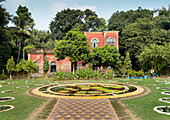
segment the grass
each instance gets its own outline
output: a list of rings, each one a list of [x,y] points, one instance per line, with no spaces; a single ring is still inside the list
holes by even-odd
[[[3,112],[0,112],[0,120],[23,120],[27,118],[30,113],[32,113],[34,109],[39,107],[41,106],[43,102],[47,101],[47,99],[44,99],[31,96],[26,95],[25,93],[29,88],[33,88],[38,87],[33,84],[39,83],[45,81],[44,79],[32,79],[28,80],[28,83],[26,83],[26,80],[6,80],[5,83],[12,82],[19,82],[17,83],[7,85],[3,85],[1,88],[0,86],[0,97],[14,97],[15,99],[10,101],[2,102],[0,102],[0,105],[13,105],[15,108],[11,110]],[[1,93],[2,91],[6,90],[10,90],[12,89],[17,90],[17,92],[3,93]],[[19,86],[31,86],[28,88],[15,88]],[[52,79],[47,79],[50,81],[52,81]],[[0,80],[0,84],[2,83]],[[33,82],[34,81],[36,82]]]
[[[107,82],[126,83],[127,81],[132,82],[138,82],[136,83],[129,83],[148,87],[151,91],[151,93],[147,95],[142,97],[125,100],[121,100],[122,104],[123,103],[131,110],[140,118],[143,120],[168,120],[170,116],[166,115],[160,114],[152,110],[156,106],[170,106],[170,104],[159,101],[159,98],[169,97],[168,95],[164,95],[160,93],[163,91],[170,91],[170,90],[164,90],[156,89],[156,87],[170,87],[170,84],[165,85],[165,83],[163,82],[156,82],[155,78],[154,80],[149,79],[143,80],[135,80],[137,79],[131,80],[124,80],[116,78],[113,80],[73,80],[61,81],[57,81],[55,82],[61,83],[65,83],[69,82],[73,83],[78,82]],[[32,79],[28,80],[28,83],[26,83],[26,80],[10,80],[6,81],[6,83],[11,82],[19,82],[17,83],[11,84],[0,87],[0,97],[14,97],[15,99],[10,101],[2,102],[0,102],[0,105],[13,105],[15,108],[11,110],[4,112],[0,112],[0,120],[10,120],[11,118],[14,120],[23,120],[27,118],[29,114],[33,112],[34,109],[39,107],[41,106],[43,102],[47,101],[47,99],[39,98],[31,96],[26,95],[25,93],[29,88],[17,88],[15,87],[22,86],[30,86],[31,89],[32,88],[39,87],[33,84],[43,84],[41,83],[47,84],[54,83],[53,79],[48,78],[50,79]],[[11,90],[12,89],[17,90],[17,92],[3,93],[1,93],[1,91],[7,90]],[[150,85],[145,85],[148,84],[156,84],[156,86]],[[166,79],[162,79],[162,80],[166,80],[170,83],[170,80]],[[48,111],[49,108],[47,106],[46,110]]]

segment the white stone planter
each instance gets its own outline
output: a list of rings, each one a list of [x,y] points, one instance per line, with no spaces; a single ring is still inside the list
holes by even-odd
[[[161,98],[158,100],[166,103],[170,103],[170,101],[166,101],[166,100],[170,100],[170,98]]]
[[[17,92],[16,90],[6,90],[4,91],[0,92],[2,93],[6,93]]]
[[[170,95],[170,91],[165,91],[161,92],[161,94],[168,95]],[[166,93],[167,92],[169,93]]]
[[[156,108],[155,106],[153,110],[161,114],[163,114],[170,115],[170,113],[163,112],[159,110],[158,109],[158,108],[163,107],[170,107],[170,106],[156,106]]]
[[[4,100],[0,100],[0,102],[4,102],[16,99],[13,97],[0,97],[1,98],[10,98],[12,99]]]
[[[17,86],[19,87],[15,87],[18,88],[29,88],[29,86]]]
[[[0,105],[0,107],[3,106],[7,106],[11,108],[1,111],[0,112],[8,111],[14,108],[14,106],[10,105]]]

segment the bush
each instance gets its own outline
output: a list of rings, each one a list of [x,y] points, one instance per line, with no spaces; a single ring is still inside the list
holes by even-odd
[[[129,69],[129,75],[130,77],[134,77],[136,73],[136,71],[135,70]]]
[[[138,77],[143,77],[144,75],[144,74],[143,70],[139,70],[138,73]]]
[[[0,76],[1,80],[6,80],[7,78],[7,76],[2,74]]]

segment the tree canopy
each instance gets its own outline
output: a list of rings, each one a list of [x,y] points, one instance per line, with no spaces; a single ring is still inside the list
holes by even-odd
[[[152,44],[149,46],[145,47],[142,51],[138,56],[140,62],[142,67],[146,70],[153,69],[158,72],[164,68],[165,66],[169,66],[170,64],[170,45],[168,44],[164,46],[162,45]]]
[[[94,67],[99,67],[103,66],[101,67],[106,68],[110,66],[114,69],[116,69],[116,68],[118,65],[119,60],[119,56],[120,56],[116,47],[111,46],[107,45],[103,46],[105,47],[95,47],[89,55],[89,62],[92,63],[93,68]]]
[[[81,30],[86,31],[95,31],[99,26],[103,24],[101,20],[98,17],[96,13],[88,9],[84,10],[86,11],[77,10],[65,9],[60,12],[58,12],[51,22],[50,25],[50,29],[52,33],[56,38],[58,40],[62,40],[63,38],[66,34],[68,32],[71,30],[73,30],[76,24],[79,24],[84,28]]]
[[[82,59],[83,63],[86,63],[88,59],[88,55],[90,51],[90,49],[89,44],[85,35],[80,31],[76,29],[72,30],[70,30],[63,39],[64,40],[56,41],[55,50],[54,48],[55,53],[55,57],[57,57],[57,60],[62,60],[66,58],[67,57],[69,57],[70,61],[72,62],[76,61],[74,62],[81,61]]]

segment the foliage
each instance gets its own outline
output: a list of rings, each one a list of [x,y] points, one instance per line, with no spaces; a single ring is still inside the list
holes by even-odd
[[[14,73],[15,69],[15,63],[12,55],[11,58],[12,59],[8,59],[6,67],[7,70],[10,74],[10,79],[12,79],[12,76],[11,75],[13,71]]]
[[[139,70],[137,73],[138,78],[139,77],[143,77],[144,75],[144,71],[143,70]]]
[[[103,46],[105,47],[95,47],[89,55],[89,62],[93,64],[92,65],[95,69],[95,67],[99,67],[103,66],[101,67],[106,68],[110,66],[114,69],[116,69],[117,66],[119,61],[120,61],[119,58],[119,54],[116,47],[111,46],[107,45]]]
[[[99,26],[103,24],[98,17],[96,13],[88,9],[84,10],[86,11],[76,10],[65,9],[60,12],[58,12],[53,20],[50,24],[50,29],[53,35],[54,36],[55,36],[57,40],[62,40],[63,38],[66,34],[68,32],[71,30],[73,30],[75,25],[78,23],[79,24],[83,27],[83,31],[95,31],[95,29],[99,27]]]
[[[34,36],[30,38],[27,38],[25,41],[26,46],[27,45],[34,45],[36,49],[37,48],[43,48],[50,49],[54,49],[54,39],[52,35],[49,31],[45,31],[41,30],[40,31],[36,29],[33,29],[31,32],[31,34]]]
[[[49,69],[49,62],[45,57],[43,65],[43,70],[46,74]]]
[[[169,64],[170,58],[170,53],[169,48],[170,50],[170,45],[168,44],[164,46],[160,45],[152,44],[151,46],[147,47],[144,48],[141,53],[138,57],[141,65],[145,70],[153,69],[157,72],[159,72],[164,66],[168,66],[170,63]]]
[[[96,79],[112,79],[113,77],[113,69],[107,71],[107,73],[103,72],[105,71],[93,70],[86,69],[82,69],[80,70],[76,70],[76,72],[74,75],[72,72],[68,72],[58,71],[57,70],[55,80],[81,80]]]
[[[19,72],[24,71],[26,70],[22,67],[26,64],[26,60],[21,60],[16,66],[16,71]]]
[[[4,74],[5,75],[1,74],[0,76],[1,80],[6,80],[7,78],[8,77]]]
[[[23,39],[24,37],[24,35],[32,36],[30,32],[28,31],[33,28],[34,24],[34,20],[31,18],[31,14],[32,13],[28,12],[28,8],[26,6],[22,7],[20,4],[16,12],[17,16],[14,16],[13,18],[13,22],[16,26],[17,30],[18,28],[19,34],[19,48],[18,53],[17,64],[18,62],[20,57],[21,47],[25,45],[23,43],[22,45],[21,37],[21,35]]]
[[[36,71],[38,71],[38,65],[37,64],[32,62],[31,60],[27,60],[23,66],[22,65],[24,72],[25,70],[28,74],[28,78],[30,78],[30,73]]]
[[[62,60],[66,58],[67,57],[69,57],[70,61],[74,62],[74,61],[78,62],[76,61],[81,61],[81,59],[83,63],[86,63],[88,59],[89,58],[87,58],[90,51],[90,49],[89,44],[85,35],[81,32],[77,30],[73,30],[69,31],[66,35],[63,40],[57,41],[56,40],[55,50],[54,48],[55,53],[55,57],[57,57],[57,60]]]
[[[130,77],[134,77],[136,73],[136,71],[135,70],[129,69],[129,75]]]
[[[11,20],[11,15],[7,12],[5,8],[3,8],[0,4],[0,43],[1,41],[0,46],[0,70],[4,69],[6,67],[6,63],[9,58],[11,55],[10,56],[11,52],[11,47],[10,49],[11,44],[9,40],[9,33],[7,29],[7,23],[8,25],[10,18]]]
[[[124,63],[125,69],[127,69],[127,74],[129,75],[128,71],[132,66],[130,58],[130,55],[128,51],[126,54],[126,57]]]

